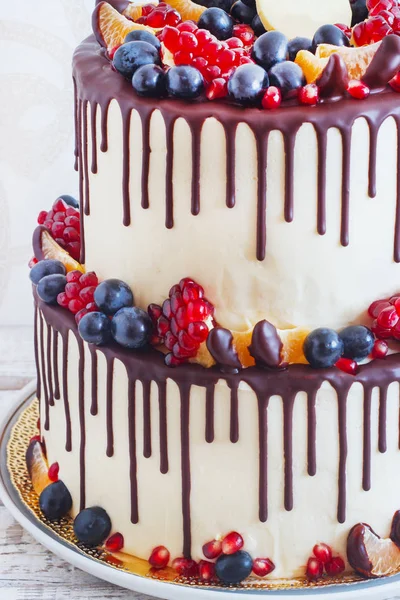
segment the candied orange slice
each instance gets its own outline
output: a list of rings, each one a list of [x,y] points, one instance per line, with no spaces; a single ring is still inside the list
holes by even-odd
[[[169,5],[180,13],[183,21],[190,20],[197,22],[200,18],[203,13],[206,9],[206,7],[197,4],[191,0],[165,0]]]
[[[69,253],[60,246],[44,228],[41,233],[41,248],[44,259],[52,259],[60,261],[65,267],[68,272],[76,270],[80,271],[84,274],[85,268],[80,263],[72,258]]]
[[[320,58],[316,56],[312,53],[306,50],[302,50],[298,52],[295,61],[295,63],[299,65],[303,71],[305,77],[308,84],[313,83],[318,80],[328,63],[329,58]]]
[[[361,523],[353,527],[348,537],[347,544],[349,562],[355,571],[361,574],[365,577],[374,578],[392,575],[399,571],[400,565],[400,549],[390,538],[384,539],[380,538],[368,525]]]
[[[303,350],[304,341],[311,331],[310,329],[298,327],[297,328],[282,330],[277,330],[283,344],[283,361],[290,364],[309,364],[305,357]]]
[[[339,54],[343,59],[347,67],[350,79],[360,80],[367,70],[382,42],[378,42],[374,44],[357,48],[349,47],[337,46],[326,44],[319,45],[316,52],[316,59],[324,59],[328,58],[335,53]]]
[[[46,458],[44,454],[42,444],[36,440],[29,444],[26,454],[26,462],[29,475],[34,489],[39,496],[45,488],[52,483],[48,476],[48,466]]]
[[[109,52],[123,44],[126,37],[132,30],[145,30],[154,33],[152,28],[136,23],[130,20],[113,8],[108,2],[104,1],[95,8],[93,15],[92,23],[94,33],[99,44],[107,48]]]

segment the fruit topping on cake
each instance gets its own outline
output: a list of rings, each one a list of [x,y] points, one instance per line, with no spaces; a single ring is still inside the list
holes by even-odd
[[[107,512],[102,508],[98,506],[83,509],[76,517],[73,526],[75,534],[79,542],[91,547],[98,546],[104,542],[109,536],[111,529],[111,521]]]
[[[52,238],[56,241],[58,245],[65,249],[75,260],[79,260],[80,252],[80,218],[79,209],[67,203],[65,199],[59,198],[54,203],[50,211],[41,211],[38,217],[38,224],[46,228],[49,232]]]
[[[86,313],[98,310],[97,306],[94,301],[94,293],[98,284],[98,278],[94,272],[90,272],[82,274],[80,271],[70,271],[66,277],[67,283],[64,290],[57,298],[57,303],[71,312],[76,315],[76,321],[78,324],[80,320]]]
[[[217,560],[215,566],[215,571],[219,580],[226,584],[237,584],[241,582],[249,576],[253,569],[253,560],[248,552],[241,550],[229,555],[221,555]]]
[[[49,476],[49,468],[42,444],[39,440],[35,439],[31,440],[26,452],[26,464],[33,488],[38,495],[49,485],[53,482],[52,481]]]
[[[396,543],[390,539],[382,539],[375,533],[369,525],[361,523],[354,526],[349,534],[347,542],[347,554],[348,560],[353,569],[362,576],[368,578],[374,578],[392,575],[398,571],[400,567],[400,550]]]
[[[70,255],[68,251],[59,245],[53,238],[50,232],[44,226],[40,226],[35,229],[33,236],[33,245],[35,256],[35,261],[37,262],[43,260],[50,259],[59,261],[64,265],[67,272],[77,270],[83,273],[85,269],[81,264]]]
[[[39,499],[39,505],[42,512],[47,519],[51,521],[57,521],[67,516],[72,507],[72,499],[70,493],[64,483],[59,480],[47,486],[41,493]]]
[[[396,295],[388,299],[377,300],[371,304],[368,310],[369,316],[373,319],[371,328],[376,337],[381,340],[389,339],[400,340],[400,295]]]
[[[356,18],[358,22],[353,29],[353,41],[355,45],[362,46],[374,43],[389,35],[400,33],[400,9],[397,0],[367,0],[366,4],[367,14],[360,1],[358,3]],[[362,20],[361,16],[368,17]]]
[[[99,44],[107,49],[109,53],[123,44],[128,34],[134,30],[142,30],[152,32],[153,34],[154,30],[139,23],[134,22],[122,15],[107,2],[105,1],[97,5],[93,13],[92,22],[93,31]]]
[[[118,552],[122,550],[124,546],[124,537],[121,533],[117,532],[110,536],[106,541],[104,545],[106,549],[110,552]]]
[[[315,582],[320,580],[323,576],[325,571],[329,577],[334,577],[342,574],[345,570],[345,561],[339,556],[333,556],[332,549],[327,544],[319,543],[314,546],[313,550],[313,554],[308,560],[306,567],[306,578],[310,581]]]

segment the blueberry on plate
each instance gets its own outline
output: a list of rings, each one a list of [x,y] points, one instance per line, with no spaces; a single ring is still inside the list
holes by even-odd
[[[339,336],[342,341],[344,346],[343,355],[345,357],[357,361],[363,360],[369,355],[373,348],[374,344],[374,336],[371,330],[364,326],[360,325],[356,325],[354,326],[348,326],[339,333]]]
[[[60,261],[51,259],[48,259],[40,261],[35,265],[34,265],[30,271],[30,278],[33,284],[37,285],[41,279],[43,279],[45,276],[55,274],[66,275],[66,270],[64,265]]]
[[[266,33],[266,30],[258,14],[256,14],[251,24],[251,26],[256,36],[259,37],[265,33]]]
[[[366,0],[350,0],[351,7],[352,11],[352,18],[351,27],[353,27],[359,23],[360,23],[368,18],[369,13],[368,9],[366,5]]]
[[[312,51],[315,52],[319,44],[329,44],[337,46],[350,46],[350,42],[348,38],[343,31],[334,25],[328,24],[320,27],[316,32],[313,39],[312,44]]]
[[[276,64],[284,61],[287,59],[288,51],[288,38],[283,34],[278,31],[270,31],[260,36],[253,45],[252,58],[262,67],[267,71]]]
[[[237,68],[231,77],[228,82],[228,92],[231,98],[240,104],[247,106],[255,105],[261,98],[269,85],[269,80],[267,72],[260,66],[253,64],[246,64]]]
[[[189,99],[193,99],[201,95],[204,89],[204,80],[200,72],[195,68],[191,66],[176,66],[169,69],[166,75],[166,88],[169,95],[176,98]]]
[[[100,283],[97,287],[94,294],[94,300],[100,311],[108,315],[113,315],[122,308],[132,306],[134,302],[134,298],[130,287],[123,281],[116,279],[109,279]]]
[[[111,530],[111,521],[109,516],[103,508],[96,506],[95,507],[87,508],[81,511],[74,520],[74,532],[80,543],[81,542],[88,546],[97,546],[104,542]]]
[[[166,75],[162,68],[156,65],[150,65],[145,65],[139,68],[134,74],[132,80],[132,85],[137,94],[144,97],[162,97],[166,92]]]
[[[213,6],[202,13],[197,25],[201,29],[205,29],[211,32],[217,39],[224,40],[232,37],[233,33],[234,22],[231,16],[226,13],[225,11],[220,8]]]
[[[113,318],[111,324],[111,329],[112,335],[116,342],[124,347],[132,349],[138,349],[147,345],[150,339],[153,329],[152,321],[147,312],[136,307],[124,308],[117,312]]]
[[[311,39],[304,37],[296,37],[289,41],[288,48],[288,57],[290,61],[295,61],[297,55],[299,51],[304,50],[311,51],[313,43]]]
[[[233,18],[240,23],[251,24],[253,20],[257,13],[255,8],[247,5],[242,0],[238,0],[232,5],[230,13]]]
[[[197,0],[196,4],[198,4],[207,8],[215,7],[224,10],[225,12],[229,13],[233,2],[232,0]]]
[[[215,571],[218,578],[225,584],[238,584],[244,580],[251,574],[253,566],[253,561],[250,555],[244,551],[240,551],[229,555],[221,555],[216,562],[215,567]]]
[[[79,209],[79,202],[75,198],[70,195],[62,195],[57,198],[63,200],[65,204],[76,209]]]
[[[45,517],[51,521],[56,521],[66,516],[71,509],[72,505],[72,499],[70,493],[64,483],[60,480],[47,486],[41,493],[39,499],[39,505],[41,510]]]
[[[134,30],[129,32],[125,39],[125,43],[136,41],[141,41],[146,42],[152,45],[159,51],[161,48],[161,44],[158,38],[150,32],[145,30]]]
[[[81,337],[86,342],[97,345],[103,345],[108,343],[111,339],[111,321],[104,313],[98,312],[89,312],[80,319],[78,326],[78,330]]]
[[[52,274],[44,277],[40,280],[37,286],[37,293],[40,299],[47,304],[57,304],[57,297],[60,293],[64,292],[67,281],[66,276],[61,274]]]
[[[150,43],[143,41],[133,41],[122,45],[116,52],[113,59],[113,65],[118,72],[128,79],[131,79],[135,71],[140,67],[147,64],[161,64],[160,57],[158,50]]]
[[[318,328],[310,333],[305,340],[303,349],[306,358],[312,368],[328,368],[334,366],[343,353],[344,345],[338,334],[334,330],[327,328]]]
[[[270,85],[279,88],[281,91],[283,98],[290,96],[293,91],[304,86],[306,82],[302,69],[295,63],[290,61],[286,61],[274,65],[269,71],[268,73],[270,81]]]

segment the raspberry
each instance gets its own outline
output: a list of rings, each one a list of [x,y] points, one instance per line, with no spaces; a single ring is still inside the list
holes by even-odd
[[[43,225],[49,232],[55,241],[62,247],[66,249],[75,260],[79,260],[80,256],[80,219],[79,210],[68,205],[60,198],[55,201],[51,210],[47,212],[42,210],[37,217],[38,224]]]
[[[204,289],[192,279],[184,278],[179,284],[172,287],[167,298],[161,306],[154,304],[149,305],[148,313],[154,323],[155,335],[152,341],[153,346],[164,344],[170,352],[165,359],[167,366],[177,366],[196,356],[200,346],[207,338],[209,330],[208,322],[212,317],[214,309],[204,296]]]

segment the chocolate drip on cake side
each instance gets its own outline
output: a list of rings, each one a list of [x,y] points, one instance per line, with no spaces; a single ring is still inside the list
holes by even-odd
[[[323,382],[329,382],[337,396],[338,418],[337,424],[339,446],[337,518],[340,524],[346,521],[347,474],[346,470],[348,449],[347,434],[348,423],[347,410],[350,388],[356,383],[360,383],[364,391],[363,447],[363,467],[360,476],[364,490],[368,491],[373,484],[371,480],[372,430],[371,407],[372,390],[378,388],[380,396],[379,405],[379,448],[382,453],[386,450],[387,408],[387,388],[393,382],[400,382],[400,355],[393,355],[386,357],[384,370],[380,360],[361,366],[358,375],[352,376],[337,369],[314,370],[305,365],[293,365],[285,370],[251,367],[238,373],[221,373],[217,367],[205,369],[197,365],[185,365],[173,370],[166,366],[162,355],[156,351],[133,352],[114,344],[104,347],[89,347],[92,355],[92,386],[97,388],[97,359],[93,361],[93,356],[99,352],[104,355],[107,366],[107,386],[106,413],[108,445],[113,438],[112,409],[114,403],[111,387],[116,359],[125,366],[128,380],[128,424],[130,465],[131,523],[139,523],[138,500],[139,494],[137,474],[137,428],[143,428],[144,455],[151,456],[151,425],[150,414],[152,381],[157,384],[158,394],[160,457],[160,473],[169,472],[167,424],[167,380],[173,381],[178,387],[180,395],[180,424],[183,534],[184,541],[183,552],[186,557],[191,555],[191,524],[190,501],[191,494],[190,423],[191,387],[196,386],[204,389],[205,438],[208,443],[214,442],[215,385],[222,379],[231,391],[230,430],[230,441],[234,443],[239,439],[239,403],[237,393],[241,381],[253,390],[258,404],[259,450],[259,520],[266,523],[268,517],[268,414],[273,402],[283,402],[283,430],[284,496],[281,501],[288,512],[296,507],[296,500],[293,461],[294,408],[300,393],[305,393],[308,416],[307,452],[308,472],[310,476],[318,476],[316,439],[318,419],[317,394]],[[68,335],[76,335],[79,353],[79,389],[78,396],[80,443],[79,447],[81,507],[85,505],[85,459],[86,437],[85,427],[84,344],[79,336],[73,315],[59,308],[43,304],[35,295],[38,313],[53,330],[57,331],[63,342],[63,397],[66,408],[67,444],[71,434],[68,389]],[[40,373],[44,391],[47,377],[44,338],[39,334],[39,354],[42,358]],[[136,386],[139,381],[143,390],[143,422],[137,422]],[[92,405],[95,393],[92,388]]]
[[[98,105],[101,109],[102,152],[108,150],[108,112],[111,101],[115,99],[120,106],[123,128],[123,165],[122,184],[123,224],[128,227],[131,223],[130,173],[130,126],[132,109],[138,113],[142,124],[142,193],[141,206],[146,210],[149,206],[149,183],[151,148],[150,135],[150,118],[155,109],[160,111],[166,125],[166,184],[165,197],[166,209],[165,226],[169,229],[174,226],[173,172],[174,168],[174,129],[177,118],[182,118],[188,124],[192,140],[192,178],[191,213],[196,216],[200,211],[201,136],[204,122],[212,116],[221,124],[225,132],[227,163],[226,206],[232,209],[235,205],[235,174],[236,130],[238,122],[246,124],[255,136],[258,157],[257,216],[255,253],[259,261],[265,260],[267,249],[267,184],[268,140],[270,132],[278,131],[282,133],[285,152],[285,183],[283,212],[286,223],[291,223],[295,218],[294,195],[295,145],[300,127],[306,123],[312,124],[316,133],[318,161],[316,231],[323,236],[326,231],[326,172],[327,138],[329,129],[337,129],[341,135],[343,150],[342,173],[341,228],[338,234],[341,243],[345,248],[351,242],[349,229],[351,206],[350,184],[352,127],[357,119],[366,118],[370,132],[369,171],[367,192],[372,199],[377,195],[376,168],[377,144],[379,129],[388,116],[400,122],[400,104],[393,104],[393,93],[387,89],[361,102],[348,98],[340,98],[340,110],[332,110],[332,101],[325,97],[323,103],[313,108],[285,103],[280,110],[269,112],[254,108],[244,109],[228,103],[188,102],[167,99],[157,100],[139,98],[126,80],[112,69],[103,49],[102,50],[92,36],[82,43],[74,55],[74,79],[77,93],[76,126],[78,131],[76,149],[82,181],[86,178],[86,159],[80,156],[87,140],[85,122],[82,133],[82,102],[91,102],[92,149],[96,147],[96,114]],[[400,263],[400,158],[398,168],[397,216],[394,237],[394,260]],[[97,154],[92,150],[92,172],[97,171]],[[85,208],[89,209],[89,191],[85,188]],[[378,72],[375,67],[367,76],[375,80]],[[389,44],[397,46],[397,40],[391,40]],[[83,120],[87,121],[84,109]]]

